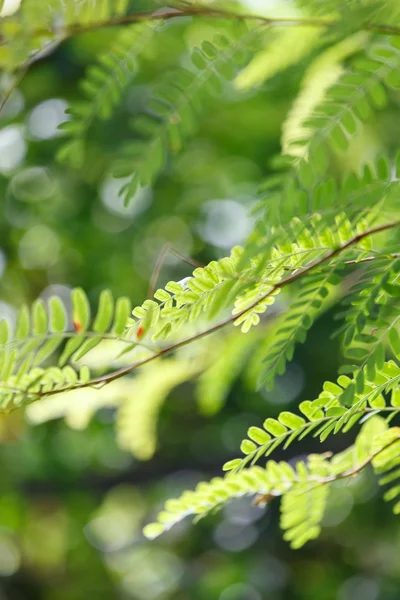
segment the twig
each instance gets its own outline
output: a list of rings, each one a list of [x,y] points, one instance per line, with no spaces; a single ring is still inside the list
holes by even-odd
[[[176,18],[193,17],[202,17],[220,19],[230,19],[259,21],[271,27],[280,27],[303,26],[322,28],[334,26],[338,23],[338,19],[285,17],[268,17],[251,13],[239,13],[220,8],[212,8],[205,6],[186,6],[154,11],[139,11],[128,15],[118,16],[105,20],[85,24],[79,23],[73,23],[64,29],[56,28],[52,29],[38,28],[31,32],[32,36],[60,35],[60,42],[74,35],[85,33],[102,28],[106,28],[132,24],[145,21],[168,21]],[[400,27],[386,24],[363,22],[359,29],[380,33],[396,35],[400,35]],[[6,40],[0,40],[3,45]]]
[[[390,447],[400,442],[398,436],[383,447],[370,455],[362,462],[353,468],[338,474],[331,475],[323,477],[308,477],[306,482],[312,484],[309,488],[301,490],[298,495],[300,496],[308,493],[317,486],[326,485],[344,479],[348,479],[357,475],[374,460],[377,456]],[[257,505],[261,505],[269,503],[274,498],[284,495],[288,491],[284,492],[274,493],[273,491],[266,494],[258,494],[255,499],[254,503]],[[294,482],[294,485],[304,483],[300,480]]]
[[[91,380],[88,382],[77,385],[72,389],[77,389],[95,385],[109,383],[132,372],[133,370],[150,362],[155,359],[170,353],[217,331],[232,323],[270,296],[274,294],[277,290],[287,286],[298,280],[311,271],[340,254],[348,248],[357,244],[366,237],[386,231],[394,228],[400,226],[400,221],[394,221],[396,222],[383,224],[356,235],[344,244],[332,250],[322,257],[301,270],[285,278],[281,281],[271,287],[269,291],[259,296],[248,306],[238,313],[230,316],[207,329],[189,336],[178,342],[169,345],[162,349],[156,354],[145,358],[111,373]],[[48,396],[72,390],[68,387],[46,392],[37,392],[37,398]]]

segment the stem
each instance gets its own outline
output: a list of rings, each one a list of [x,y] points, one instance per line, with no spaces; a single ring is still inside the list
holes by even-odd
[[[307,477],[307,484],[309,481],[312,485],[307,489],[302,491],[299,495],[307,493],[314,488],[321,485],[326,485],[342,479],[346,479],[356,476],[375,459],[381,453],[388,448],[399,442],[399,437],[392,440],[386,445],[370,455],[365,460],[355,467],[341,473],[324,477]],[[275,497],[283,496],[288,490],[286,492],[278,493],[258,494],[255,499],[255,504],[260,505],[266,504]],[[300,480],[293,483],[302,483]]]
[[[132,14],[114,17],[110,19],[86,24],[77,23],[70,25],[63,30],[58,27],[52,29],[38,28],[30,32],[32,36],[60,35],[59,41],[63,41],[71,36],[88,32],[102,28],[114,27],[146,21],[165,21],[177,18],[192,17],[200,17],[220,19],[253,20],[272,27],[304,26],[313,27],[331,27],[336,25],[339,21],[335,19],[299,17],[286,18],[280,17],[273,18],[255,14],[233,12],[229,10],[220,8],[211,8],[204,6],[187,6],[154,11],[139,11]],[[400,35],[400,28],[392,25],[365,22],[360,25],[359,29],[373,32],[396,35]],[[6,42],[1,39],[2,44]]]
[[[93,22],[88,24],[74,23],[63,29],[59,27],[47,28],[36,28],[29,33],[31,37],[54,36],[52,47],[44,49],[40,48],[33,53],[25,62],[17,67],[16,71],[22,70],[20,78],[22,80],[33,63],[49,53],[59,44],[75,35],[82,34],[104,28],[121,26],[148,21],[157,21],[162,22],[177,18],[194,17],[258,21],[265,26],[274,27],[287,27],[304,26],[321,28],[334,27],[340,21],[335,19],[311,18],[283,18],[279,17],[273,18],[254,14],[236,13],[225,9],[211,8],[204,6],[190,6],[182,8],[169,8],[164,10],[150,11],[140,11],[127,15],[119,16],[106,20]],[[377,33],[395,35],[400,36],[400,27],[393,26],[388,24],[371,23],[365,22],[360,25],[359,30],[369,31]],[[0,36],[0,46],[6,45],[8,40]],[[16,82],[9,91],[8,97],[20,82]],[[0,105],[1,111],[7,98]]]
[[[48,392],[37,392],[37,397],[49,396],[64,392],[96,385],[103,385],[111,382],[130,373],[135,369],[148,363],[155,359],[168,354],[217,331],[232,323],[270,296],[274,294],[277,290],[287,286],[301,278],[321,265],[342,253],[350,247],[355,245],[368,236],[383,232],[394,228],[400,226],[400,220],[395,222],[383,224],[358,234],[349,240],[344,244],[332,250],[322,257],[301,270],[285,278],[281,281],[271,287],[269,291],[261,295],[248,306],[238,313],[230,316],[220,321],[207,329],[189,336],[178,342],[169,345],[160,350],[155,354],[140,360],[126,367],[124,367],[112,373],[95,378],[86,383],[79,384],[72,388],[66,387]]]

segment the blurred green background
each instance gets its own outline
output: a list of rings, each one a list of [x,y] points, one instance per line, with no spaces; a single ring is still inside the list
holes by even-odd
[[[99,410],[84,430],[69,428],[61,418],[34,426],[20,411],[0,419],[0,600],[166,599],[227,600],[397,600],[400,596],[400,525],[377,495],[377,486],[368,473],[356,482],[338,483],[321,538],[294,552],[281,540],[277,505],[261,509],[242,499],[194,526],[185,521],[155,542],[146,541],[141,532],[143,524],[152,519],[164,501],[201,480],[219,474],[222,463],[235,455],[248,427],[318,393],[324,380],[335,378],[340,348],[330,337],[335,325],[330,313],[319,320],[272,393],[254,392],[244,377],[236,382],[223,409],[211,419],[198,414],[192,384],[181,385],[169,397],[158,422],[158,451],[151,461],[141,462],[119,449],[114,435],[112,407]],[[169,165],[153,189],[140,189],[129,208],[125,208],[117,194],[121,184],[108,174],[117,150],[125,142],[129,120],[143,108],[151,83],[179,62],[185,47],[193,47],[219,26],[215,21],[195,20],[181,30],[174,24],[176,35],[163,34],[148,50],[137,77],[112,121],[91,127],[85,168],[78,172],[59,165],[54,158],[60,143],[59,125],[69,104],[79,96],[78,80],[117,33],[111,29],[81,35],[60,45],[53,53],[34,64],[0,115],[0,317],[14,319],[16,306],[55,293],[66,299],[72,286],[83,286],[94,305],[102,288],[109,287],[115,296],[128,295],[136,305],[144,302],[156,261],[165,243],[202,263],[227,255],[233,245],[242,243],[251,231],[258,184],[270,171],[270,161],[279,151],[280,126],[303,75],[299,67],[275,78],[259,91],[237,96],[228,87],[203,115],[196,135]],[[400,124],[391,105],[354,143],[353,154],[359,160],[361,152],[374,154],[381,148],[395,148]],[[160,273],[159,285],[188,276],[192,267],[169,254]],[[319,444],[308,440],[290,450],[289,458],[320,449]],[[323,448],[337,451],[349,438],[331,441]]]

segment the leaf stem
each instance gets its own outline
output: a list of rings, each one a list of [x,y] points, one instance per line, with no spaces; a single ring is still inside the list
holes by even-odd
[[[281,289],[298,280],[321,265],[339,255],[350,247],[356,245],[365,238],[394,228],[400,226],[400,221],[391,222],[380,225],[358,234],[342,245],[333,249],[323,256],[310,264],[306,267],[285,278],[271,287],[269,291],[257,297],[251,304],[235,315],[231,315],[208,328],[167,346],[163,348],[153,355],[140,360],[128,366],[78,385],[72,389],[76,389],[109,383],[132,372],[133,370],[150,362],[155,359],[166,355],[189,344],[215,332],[231,324],[247,312],[253,309],[261,302]],[[71,390],[71,388],[64,388],[47,392],[37,392],[38,398],[48,396]]]
[[[258,21],[270,27],[294,27],[298,26],[317,27],[331,27],[339,23],[338,19],[305,17],[270,17],[249,13],[239,13],[221,8],[213,8],[205,6],[178,6],[154,11],[139,11],[128,15],[118,16],[105,20],[85,24],[79,23],[73,23],[63,29],[59,27],[51,29],[38,28],[30,32],[32,36],[60,35],[59,41],[63,41],[71,36],[89,32],[102,28],[121,26],[146,21],[166,21],[178,18],[193,17],[200,17],[220,19],[229,19]],[[387,24],[365,22],[361,24],[360,29],[380,33],[395,35],[400,35],[400,27]],[[6,42],[1,39],[2,44]]]

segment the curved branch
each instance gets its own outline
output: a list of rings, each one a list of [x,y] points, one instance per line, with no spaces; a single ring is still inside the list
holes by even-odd
[[[120,369],[109,374],[94,378],[85,383],[79,384],[72,389],[77,389],[96,386],[102,386],[122,377],[130,373],[137,368],[187,345],[219,330],[232,323],[241,316],[255,307],[278,290],[283,288],[300,279],[307,274],[326,262],[339,255],[349,248],[357,244],[366,237],[386,231],[394,228],[400,226],[400,221],[380,225],[358,234],[349,240],[344,244],[335,248],[319,259],[318,259],[299,271],[285,278],[276,284],[267,292],[257,297],[252,304],[248,306],[240,312],[230,316],[220,321],[207,329],[187,337],[160,350],[155,354],[140,360],[126,367]],[[46,397],[64,392],[71,391],[71,388],[66,387],[57,390],[53,390],[49,392],[37,392],[37,398]]]
[[[339,21],[335,19],[318,18],[278,17],[268,17],[251,13],[237,13],[226,9],[203,6],[187,6],[174,8],[161,9],[154,11],[140,11],[130,14],[111,18],[106,20],[83,24],[79,23],[74,23],[63,29],[59,27],[49,28],[37,28],[31,32],[31,36],[59,35],[58,43],[74,35],[90,32],[99,29],[119,26],[147,21],[168,21],[176,18],[193,17],[202,17],[220,19],[248,20],[257,21],[271,27],[294,27],[298,26],[319,27],[335,26]],[[393,25],[365,22],[360,25],[359,29],[379,33],[394,35],[400,35],[400,28]],[[0,44],[6,43],[4,39],[0,39]]]
[[[368,456],[365,460],[353,468],[338,474],[318,477],[312,476],[307,477],[307,483],[313,484],[309,488],[303,491],[301,495],[308,492],[319,485],[326,485],[337,481],[354,477],[360,473],[365,468],[377,457],[384,451],[399,442],[399,438],[397,436],[387,444]],[[258,494],[255,499],[254,503],[261,506],[268,503],[272,499],[283,495],[282,493],[278,494],[271,493],[269,494]]]

